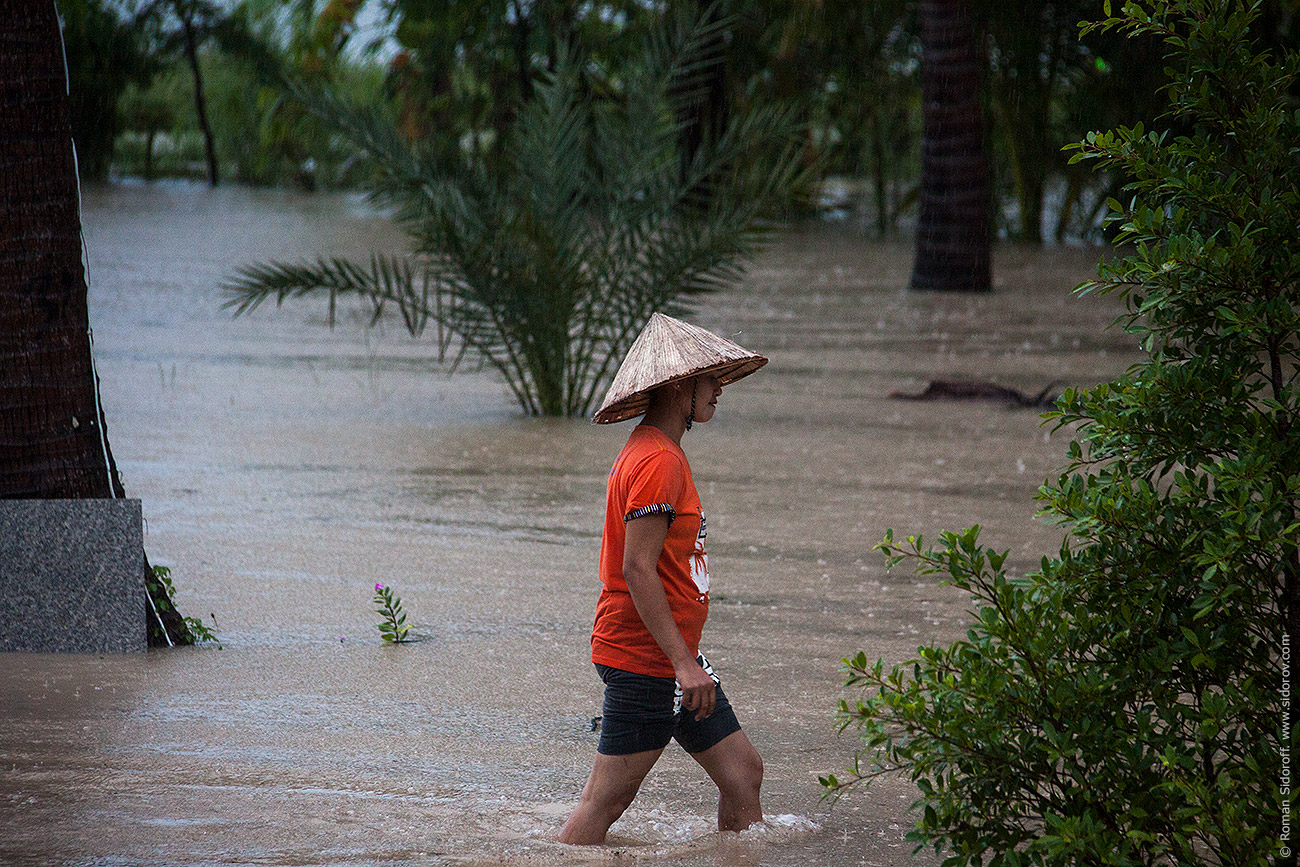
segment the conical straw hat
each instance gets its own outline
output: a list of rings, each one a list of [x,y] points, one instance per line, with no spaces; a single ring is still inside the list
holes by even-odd
[[[602,424],[614,423],[644,414],[648,408],[651,391],[664,384],[705,373],[713,373],[725,385],[749,375],[767,363],[767,359],[707,330],[655,312],[627,353],[593,421]]]

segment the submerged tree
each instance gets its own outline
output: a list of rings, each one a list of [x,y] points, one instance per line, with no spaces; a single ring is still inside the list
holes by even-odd
[[[109,498],[125,496],[108,441],[91,352],[78,194],[64,63],[54,5],[23,0],[0,0],[0,30],[5,36],[0,59],[0,149],[0,265],[0,498]],[[147,561],[142,563],[154,608],[148,615],[150,643],[193,643],[185,622],[175,611],[163,585],[156,582]],[[156,624],[165,623],[166,637]]]
[[[978,94],[983,56],[979,50],[969,0],[921,0],[921,15],[923,128],[916,256],[910,286],[918,290],[983,292],[990,290],[991,199],[984,133],[983,108]]]
[[[409,256],[373,256],[368,264],[325,258],[313,264],[272,263],[245,267],[229,285],[232,307],[240,314],[267,300],[310,294],[327,298],[332,324],[337,296],[353,295],[372,306],[373,322],[394,307],[413,336],[437,326],[440,351],[458,341],[458,356],[474,353],[500,373],[526,414],[582,417],[590,412],[635,336],[654,311],[680,312],[691,298],[737,281],[765,231],[764,212],[797,177],[798,128],[787,111],[763,109],[733,114],[719,132],[700,141],[687,161],[680,157],[680,118],[690,116],[689,105],[701,98],[713,65],[719,62],[717,32],[726,23],[699,24],[671,18],[616,79],[597,77],[577,54],[561,51],[553,74],[543,75],[509,133],[505,160],[492,172],[467,152],[452,153],[406,141],[391,118],[376,110],[351,106],[325,92],[297,88],[302,101],[371,156],[379,173],[373,195],[394,207],[416,250]]]
[[[161,56],[176,55],[184,57],[192,79],[195,118],[204,142],[207,176],[210,186],[216,186],[219,182],[220,174],[215,135],[208,118],[208,106],[200,60],[200,49],[222,25],[224,14],[219,6],[210,0],[151,0],[136,14],[137,25],[152,24],[158,31],[159,44],[156,49]]]
[[[980,546],[977,526],[926,550],[920,538],[881,543],[893,566],[906,558],[971,594],[978,607],[967,641],[919,648],[919,659],[891,670],[861,654],[849,661],[849,685],[871,693],[840,704],[843,724],[859,728],[863,743],[850,778],[823,780],[835,790],[889,771],[906,771],[921,791],[914,841],[950,851],[944,865],[1262,865],[1289,853],[1282,839],[1282,758],[1290,749],[1281,671],[1292,635],[1300,634],[1300,256],[1293,239],[1300,216],[1300,122],[1289,99],[1300,72],[1300,55],[1272,56],[1251,41],[1255,7],[1241,0],[1165,0],[1125,4],[1120,14],[1092,26],[1163,40],[1174,79],[1164,88],[1172,106],[1162,120],[1189,132],[1177,136],[1136,127],[1088,135],[1073,157],[1127,174],[1131,203],[1111,202],[1128,253],[1102,264],[1099,277],[1080,290],[1118,293],[1127,305],[1121,323],[1150,354],[1115,382],[1064,395],[1050,418],[1079,427],[1066,473],[1039,491],[1045,515],[1069,529],[1059,554],[1025,577],[1008,576],[1003,554]]]

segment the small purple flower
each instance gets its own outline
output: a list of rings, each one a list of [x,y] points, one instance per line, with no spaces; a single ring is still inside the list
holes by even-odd
[[[379,592],[383,590],[384,586],[382,583],[376,583],[375,588],[376,592]]]

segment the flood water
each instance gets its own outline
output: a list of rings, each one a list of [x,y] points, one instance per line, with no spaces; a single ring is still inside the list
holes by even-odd
[[[892,401],[891,391],[920,391],[930,379],[978,378],[1036,393],[1051,382],[1086,385],[1112,377],[1137,358],[1130,337],[1105,327],[1117,313],[1114,300],[1070,297],[1069,288],[1094,273],[1098,250],[1000,248],[995,255],[996,292],[983,298],[906,294],[910,243],[871,241],[827,227],[791,230],[763,255],[742,287],[706,300],[693,320],[771,357],[767,368],[724,392],[715,418],[683,439],[709,518],[713,602],[703,644],[764,763],[766,827],[738,836],[713,832],[714,788],[686,755],[671,745],[606,847],[570,848],[550,841],[575,801],[594,754],[602,688],[587,657],[606,476],[631,427],[524,418],[488,370],[448,374],[431,362],[433,347],[394,326],[368,334],[355,317],[325,329],[323,303],[299,302],[232,320],[217,284],[243,262],[401,248],[401,236],[355,197],[160,185],[92,190],[84,203],[92,321],[110,440],[129,494],[143,500],[149,558],[172,568],[182,612],[216,622],[223,646],[123,656],[5,655],[0,680],[0,862],[126,865],[273,864],[585,864],[784,865],[908,863],[912,845],[902,840],[915,790],[905,779],[885,779],[830,808],[816,776],[847,767],[854,740],[835,731],[841,657],[860,651],[902,662],[921,644],[964,635],[969,600],[933,579],[888,572],[873,546],[886,530],[933,533],[977,523],[1022,571],[1059,545],[1059,532],[1034,521],[1034,490],[1064,459],[1064,435],[1049,436],[1036,412],[993,405]],[[375,582],[394,586],[420,641],[385,647],[369,604]]]

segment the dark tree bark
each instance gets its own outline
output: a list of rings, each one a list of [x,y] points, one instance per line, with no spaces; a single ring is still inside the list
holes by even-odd
[[[214,135],[210,127],[206,109],[206,102],[198,54],[198,44],[193,21],[194,11],[183,3],[177,3],[176,11],[182,25],[184,38],[184,49],[190,67],[193,80],[196,113],[197,121],[204,139],[209,185],[215,187],[219,181],[219,172]]]
[[[123,497],[124,493],[108,443],[91,353],[76,174],[61,40],[53,0],[0,0],[0,469],[0,498],[58,499]],[[189,643],[184,621],[168,604],[163,614],[174,643]],[[153,577],[145,560],[146,578]]]
[[[917,290],[984,292],[991,289],[990,258],[991,227],[989,174],[985,149],[983,112],[979,94],[981,64],[969,0],[921,0],[923,127],[918,233],[911,288]]]

